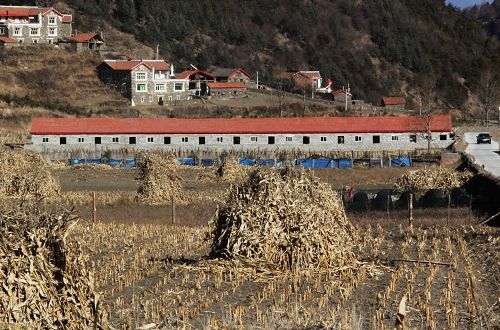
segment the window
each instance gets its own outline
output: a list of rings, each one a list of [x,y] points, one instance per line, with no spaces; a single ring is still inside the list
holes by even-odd
[[[447,140],[447,135],[445,134],[441,134],[440,137],[441,142],[442,141]]]
[[[145,99],[144,97],[141,97],[140,100],[141,103],[144,103]]]
[[[273,136],[268,136],[268,144],[275,144],[275,137]]]
[[[152,137],[148,137],[147,140],[148,143],[153,143],[154,142],[154,138]]]
[[[345,139],[344,136],[338,136],[337,140],[338,142],[338,144],[344,144]]]
[[[233,144],[240,144],[240,137],[238,136],[234,136],[233,139]]]
[[[139,83],[137,84],[136,85],[136,91],[139,92],[147,92],[147,84],[145,83]],[[140,102],[144,102],[143,100]]]
[[[56,36],[57,34],[57,29],[54,27],[49,27],[48,30],[48,35],[51,36]]]
[[[117,137],[113,137],[112,140],[113,143],[118,143],[119,142],[119,138]]]
[[[320,139],[321,142],[326,142],[327,141],[327,137],[325,136],[321,136]]]
[[[174,91],[184,91],[184,84],[182,83],[174,83]]]
[[[147,78],[147,73],[145,72],[136,72],[136,80],[146,80]]]
[[[49,138],[45,137],[43,138],[42,139],[43,144],[44,143],[48,143],[49,142]]]
[[[416,134],[412,134],[408,137],[410,138],[410,142],[416,143],[417,142],[417,138]]]
[[[136,137],[129,137],[129,144],[136,144]]]
[[[166,90],[165,85],[166,84],[155,84],[155,91],[160,92],[164,92]]]
[[[56,23],[56,17],[51,16],[50,18],[49,16],[48,23],[50,25],[55,25]]]
[[[285,141],[288,142],[292,142],[293,141],[293,137],[285,137]]]
[[[252,137],[250,138],[251,142],[257,142],[258,141],[257,137]]]
[[[0,35],[6,34],[5,33],[5,28],[4,27],[0,27]]]
[[[101,137],[96,137],[95,136],[94,141],[96,145],[98,144],[101,144]]]
[[[199,137],[199,143],[200,145],[204,145],[206,141],[205,137]]]
[[[85,139],[83,137],[79,137],[78,140],[79,143],[81,143],[85,142]]]
[[[223,137],[217,137],[216,140],[217,142],[222,143],[223,141]]]
[[[66,138],[67,137],[60,137],[60,144],[62,145],[67,143]]]
[[[391,138],[392,141],[398,141],[399,140],[399,136],[395,135],[394,134]]]
[[[355,136],[355,140],[354,138],[355,142],[362,142],[362,137],[360,136]]]
[[[171,137],[166,136],[165,138],[164,136],[164,144],[171,144]]]
[[[38,44],[38,39],[32,39],[33,44]]]
[[[22,34],[22,27],[14,27],[13,34],[15,36],[21,36]]]
[[[375,144],[379,144],[381,140],[380,141],[380,136],[378,135],[374,135],[372,138],[372,142]]]
[[[308,136],[303,136],[303,144],[310,144],[310,137]]]
[[[182,137],[181,140],[184,144],[185,143],[189,142],[189,141],[188,137]]]
[[[38,36],[39,34],[39,30],[40,32],[39,28],[32,28],[34,27],[30,28],[30,36]]]

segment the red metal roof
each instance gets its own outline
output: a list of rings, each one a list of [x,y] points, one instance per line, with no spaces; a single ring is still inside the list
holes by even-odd
[[[92,39],[97,36],[97,34],[92,32],[88,33],[80,33],[73,36],[65,36],[64,39],[69,42],[74,42],[81,43],[90,41]]]
[[[211,89],[246,89],[246,85],[244,83],[240,82],[210,82],[206,85]]]
[[[7,37],[2,37],[4,36],[0,37],[0,41],[4,43],[17,43],[17,41],[18,40]]]
[[[397,105],[402,105],[406,104],[406,100],[402,97],[382,97],[382,104],[386,106]]]
[[[128,61],[110,60],[103,61],[114,70],[119,71],[131,71],[142,64],[151,69],[166,71],[170,70],[170,65],[166,62],[162,60],[132,60]]]
[[[199,69],[195,70],[186,70],[182,72],[178,73],[175,74],[176,79],[186,79],[192,77],[190,76],[200,73],[212,79],[210,80],[216,80],[214,79],[216,78],[206,71]]]
[[[425,130],[423,118],[411,116],[375,116],[373,117],[317,117],[295,118],[216,119],[212,118],[204,119],[146,118],[33,118],[31,134],[40,135],[113,134],[262,134],[343,133],[387,133],[416,132]],[[451,115],[437,115],[431,117],[431,131],[448,132],[452,130]]]

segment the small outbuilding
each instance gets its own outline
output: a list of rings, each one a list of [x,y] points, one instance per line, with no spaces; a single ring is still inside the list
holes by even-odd
[[[393,110],[405,110],[406,101],[405,98],[401,97],[382,97],[381,104],[382,107]]]
[[[210,71],[210,74],[215,78],[216,82],[240,82],[248,85],[252,84],[252,79],[251,74],[242,68],[226,68],[218,67]]]
[[[0,36],[0,46],[7,48],[15,47],[16,46],[20,44],[15,39],[3,36]]]
[[[211,82],[207,84],[208,90],[208,94],[212,97],[241,97],[246,95],[247,88],[245,83],[239,82]]]
[[[177,79],[189,79],[189,90],[192,96],[203,96],[208,94],[208,90],[207,83],[211,82],[215,82],[215,77],[206,71],[199,69],[194,70],[186,70],[182,72],[174,74]]]
[[[58,45],[61,45],[65,44],[70,46],[68,47],[77,52],[81,52],[87,50],[99,52],[104,44],[102,33],[95,33],[89,32],[91,33],[80,33],[70,36],[65,36]]]

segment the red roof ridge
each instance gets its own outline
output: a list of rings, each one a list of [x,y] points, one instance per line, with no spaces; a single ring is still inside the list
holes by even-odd
[[[245,83],[239,82],[208,82],[207,84],[209,88],[222,89],[226,88],[230,89],[231,88],[245,88],[247,87]]]

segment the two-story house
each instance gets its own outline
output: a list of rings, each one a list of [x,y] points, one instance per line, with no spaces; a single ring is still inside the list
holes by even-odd
[[[169,103],[174,103],[191,99],[189,88],[189,78],[177,79],[175,77],[173,66],[162,60],[105,60],[97,67],[100,79],[109,87],[119,91],[130,100],[132,106],[143,105],[161,105]]]
[[[71,35],[72,29],[72,15],[64,14],[52,7],[48,8],[32,6],[0,6],[0,37],[8,38],[20,44],[31,44],[36,43],[55,44],[66,35]]]

